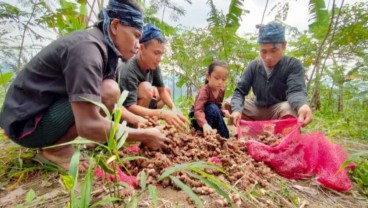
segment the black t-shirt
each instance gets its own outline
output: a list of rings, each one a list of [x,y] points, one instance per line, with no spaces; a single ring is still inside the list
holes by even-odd
[[[55,41],[40,51],[25,67],[17,76],[11,85],[7,93],[0,116],[0,124],[7,135],[13,138],[17,138],[24,133],[34,128],[36,124],[35,118],[42,114],[42,112],[59,99],[67,97],[70,102],[85,102],[84,97],[99,102],[101,101],[100,92],[100,88],[102,80],[108,78],[114,78],[115,71],[118,59],[118,55],[111,52],[106,43],[102,31],[98,28],[92,28],[94,29],[77,31]]]
[[[139,64],[138,66],[137,56],[136,56],[127,62],[120,62],[118,66],[117,73],[118,71],[117,81],[119,84],[121,91],[125,90],[129,91],[128,97],[126,99],[123,106],[129,106],[137,103],[137,94],[138,86],[141,82],[146,81],[152,84],[152,86],[160,87],[164,87],[164,85],[161,73],[161,68],[158,66],[156,69],[144,71],[140,69]]]

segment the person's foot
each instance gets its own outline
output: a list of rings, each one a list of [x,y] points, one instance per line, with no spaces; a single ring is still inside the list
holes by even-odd
[[[66,170],[69,170],[70,162],[72,157],[74,153],[74,147],[70,145],[62,147],[54,148],[53,148],[41,150],[38,154],[39,154],[39,159],[43,159],[45,160],[39,162],[44,163],[48,163],[54,165],[55,165]],[[87,157],[82,154],[80,155],[79,170],[79,171],[83,172],[87,170],[89,165],[89,161]]]

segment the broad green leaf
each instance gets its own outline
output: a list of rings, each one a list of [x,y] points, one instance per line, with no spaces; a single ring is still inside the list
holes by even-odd
[[[109,111],[106,106],[102,103],[97,102],[93,100],[87,98],[81,97],[83,99],[94,104],[102,109],[105,114],[109,120],[112,120],[112,117]]]
[[[124,145],[128,136],[128,132],[126,130],[121,137],[120,136],[119,141],[117,145],[117,150],[121,149]]]
[[[70,201],[71,206],[69,207],[74,208],[79,208],[80,203],[80,199],[78,198],[74,192],[72,192],[71,195],[71,203]]]
[[[229,203],[233,204],[233,202],[232,200],[226,192],[217,184],[213,182],[208,180],[205,178],[201,176],[196,174],[189,171],[186,171],[186,173],[192,177],[196,178],[204,183],[209,187],[213,188],[218,194],[224,197],[227,201]]]
[[[91,199],[92,188],[93,180],[93,166],[94,158],[92,157],[90,157],[88,170],[85,177],[83,182],[82,185],[80,203],[81,201],[80,207],[88,207],[90,203]]]
[[[108,141],[107,144],[108,148],[110,152],[116,149],[117,142],[115,138],[111,136],[113,135],[111,133],[113,128],[113,124],[112,122],[111,129],[109,135]]]
[[[140,174],[140,186],[142,190],[145,190],[146,188],[146,178],[147,180],[146,176],[145,171],[141,171]]]
[[[118,140],[122,137],[124,133],[127,133],[127,123],[128,122],[124,121],[120,124],[122,125],[120,126],[116,135],[117,140]]]
[[[216,170],[221,172],[222,173],[227,175],[226,171],[221,167],[211,163],[205,162],[203,164],[199,165],[192,165],[191,167],[202,169],[216,169]]]
[[[79,162],[80,160],[80,151],[79,149],[75,149],[75,150],[70,162],[68,174],[74,178],[75,182],[76,183],[78,179]]]
[[[68,175],[61,175],[61,178],[64,185],[66,189],[70,192],[73,190],[74,186],[74,178],[72,176]]]
[[[129,93],[129,91],[125,90],[121,93],[121,94],[117,103],[117,107],[120,108],[123,104],[127,97]]]
[[[161,175],[158,179],[158,181],[160,181],[172,174],[176,172],[183,171],[181,170],[189,169],[191,167],[201,167],[205,165],[205,162],[201,161],[197,161],[199,162],[187,163],[183,164],[179,164],[169,168],[163,173]],[[208,165],[210,166],[208,167],[216,167],[214,166]]]
[[[114,170],[108,165],[106,164],[104,160],[100,159],[99,159],[97,163],[99,167],[101,167],[102,170],[110,174],[114,174]]]
[[[36,195],[35,191],[32,189],[31,189],[27,192],[26,197],[26,202],[29,203],[33,201],[35,199]]]
[[[336,174],[338,174],[340,172],[353,162],[358,160],[359,157],[368,155],[368,151],[360,151],[362,152],[355,153],[350,155],[344,162],[340,167]]]
[[[80,5],[80,14],[84,16],[87,16],[88,11],[87,6],[88,5],[82,4],[84,5]]]
[[[236,191],[234,188],[218,179],[218,178],[205,172],[204,171],[199,169],[195,167],[190,167],[190,169],[196,172],[205,177],[209,180],[220,186],[229,190]]]
[[[46,147],[43,148],[45,149],[57,147],[68,145],[75,145],[92,144],[96,144],[102,147],[106,148],[105,145],[102,144],[94,141],[82,138],[77,138],[79,139],[76,139],[72,141],[60,144],[50,146]]]
[[[117,131],[119,130],[121,117],[122,113],[122,109],[120,108],[118,108],[114,110],[114,123],[112,131],[110,129],[111,134],[110,134],[113,139],[116,135]]]
[[[112,155],[107,161],[106,163],[109,164],[114,161],[115,161],[117,157],[115,156],[117,155]]]
[[[233,28],[233,29],[235,33],[238,29],[240,25],[240,23],[242,19],[242,15],[246,10],[243,9],[243,6],[244,0],[231,0],[229,7],[229,10],[226,16],[226,27],[229,28]]]
[[[128,157],[123,157],[122,160],[123,162],[130,161],[134,160],[141,159],[147,160],[148,158],[140,156],[132,156]]]
[[[137,195],[134,195],[130,203],[129,202],[129,206],[130,208],[134,208],[138,207],[138,200]]]
[[[310,30],[317,38],[322,39],[324,36],[326,32],[329,25],[329,16],[328,11],[325,5],[325,1],[323,0],[310,0],[309,3],[309,12],[310,16],[309,21],[310,22],[309,26]]]
[[[148,186],[149,194],[150,192],[150,197],[154,207],[156,207],[154,208],[158,207],[158,199],[157,190],[155,186],[151,184]]]
[[[179,179],[173,176],[169,176],[172,181],[186,193],[188,194],[190,198],[192,198],[197,206],[203,208],[204,206],[201,200],[193,191],[190,187],[186,185]]]
[[[9,83],[9,82],[13,76],[15,74],[12,72],[7,72],[5,73],[0,73],[0,85],[3,85]]]
[[[117,147],[118,150],[124,145],[128,136],[127,126],[127,122],[125,120],[120,126],[119,130],[117,134],[117,137],[116,138],[118,142]]]

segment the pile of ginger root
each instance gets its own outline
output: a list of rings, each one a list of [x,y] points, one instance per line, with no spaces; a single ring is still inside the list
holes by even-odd
[[[155,151],[151,150],[145,146],[141,145],[138,153],[135,154],[147,158],[128,161],[124,163],[125,168],[129,171],[131,175],[137,175],[144,170],[147,179],[146,184],[154,184],[160,176],[165,170],[178,164],[188,163],[198,161],[207,161],[215,164],[219,166],[224,170],[226,174],[216,169],[204,169],[205,172],[214,176],[224,182],[242,191],[246,191],[257,185],[265,187],[269,184],[271,180],[277,174],[262,162],[257,162],[250,156],[247,153],[246,143],[242,140],[232,137],[228,139],[223,138],[216,133],[205,136],[201,133],[195,132],[194,130],[184,133],[178,132],[174,127],[166,126],[161,130],[170,141],[167,149]],[[182,170],[174,175],[188,186],[190,186],[195,193],[201,195],[210,195],[217,194],[214,189],[207,186],[199,180],[192,177]],[[267,142],[270,136],[268,145],[274,145],[279,143],[281,138],[275,136],[267,133],[258,136],[258,141],[263,142]],[[166,178],[159,183],[163,187],[171,186],[175,189],[181,189],[168,178]],[[219,208],[228,205],[226,200],[222,197],[217,196],[215,202]],[[243,203],[239,195],[232,193],[230,195],[235,204],[239,206]],[[134,154],[124,148],[121,153],[123,157]],[[136,184],[141,184],[138,180]]]

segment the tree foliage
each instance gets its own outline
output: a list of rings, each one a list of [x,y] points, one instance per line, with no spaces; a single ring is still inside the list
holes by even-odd
[[[41,24],[42,14],[50,10],[50,6],[44,1],[31,1],[20,1],[20,7],[8,3],[0,2],[0,24],[1,28],[0,33],[1,38],[0,45],[1,43],[2,52],[0,56],[2,60],[6,60],[5,63],[14,67],[16,74],[29,59],[30,56],[42,46],[38,43],[50,39],[43,34],[48,28]]]

